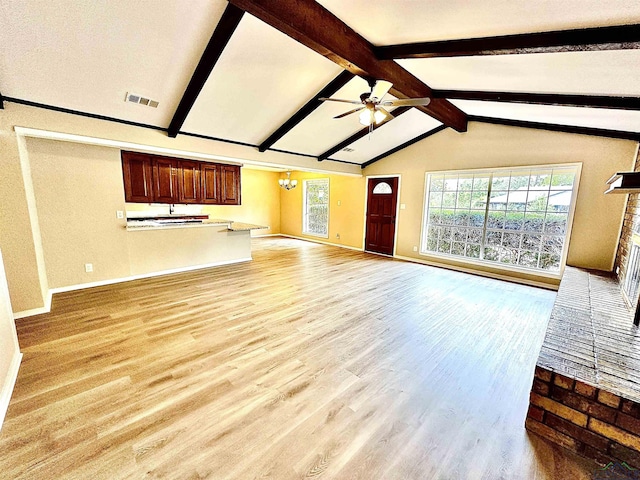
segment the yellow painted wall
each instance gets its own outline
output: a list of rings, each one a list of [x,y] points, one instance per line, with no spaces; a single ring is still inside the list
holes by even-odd
[[[242,168],[241,176],[242,182],[242,206],[220,206],[208,205],[203,207],[203,213],[209,214],[211,218],[220,218],[270,227],[266,229],[251,231],[253,236],[259,235],[276,234],[280,233],[280,188],[278,184],[280,173],[261,170]]]
[[[433,171],[583,162],[582,171],[567,261],[569,265],[610,271],[613,265],[625,202],[625,195],[603,195],[606,180],[615,172],[632,169],[636,142],[530,129],[470,122],[468,132],[461,134],[447,129],[375,163],[364,170],[364,175],[401,174],[400,202],[406,204],[406,209],[399,212],[398,223],[397,255],[459,266],[463,264],[413,253],[413,247],[420,245],[426,171]],[[499,270],[476,266],[472,268],[493,272]],[[535,276],[518,275],[522,278],[535,279]]]
[[[299,181],[297,188],[289,191],[280,188],[281,218],[281,233],[298,237],[361,249],[363,245],[365,178],[339,175],[315,174],[306,172],[292,171],[291,178]],[[303,180],[316,178],[329,178],[329,238],[306,235],[302,233],[303,213]],[[286,174],[282,174],[281,178],[286,178]],[[340,233],[340,238],[335,237]]]

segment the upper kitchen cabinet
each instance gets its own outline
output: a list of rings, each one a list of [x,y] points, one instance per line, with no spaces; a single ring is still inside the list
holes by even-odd
[[[136,203],[160,203],[241,205],[241,189],[240,166],[228,165],[167,157],[134,152],[122,151],[123,174],[125,190],[125,201]]]
[[[125,202],[149,203],[153,202],[152,162],[149,155],[123,151],[121,154],[122,158],[123,175],[125,194]]]
[[[220,165],[220,204],[231,205],[241,205],[241,200],[240,168],[241,167],[233,165]]]
[[[220,169],[221,165],[212,163],[201,163],[200,168],[202,196],[202,203],[207,204],[220,204]]]
[[[178,175],[178,189],[179,203],[183,203],[187,204],[194,203],[202,203],[201,166],[199,162],[191,161],[180,161],[180,165],[177,169]]]
[[[179,203],[178,188],[178,160],[165,157],[154,157],[152,162],[153,170],[153,201],[157,203]]]

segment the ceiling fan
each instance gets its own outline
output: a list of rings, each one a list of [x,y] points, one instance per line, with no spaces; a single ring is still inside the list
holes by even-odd
[[[360,111],[359,120],[362,125],[368,126],[370,131],[378,124],[388,118],[393,118],[393,116],[385,107],[418,106],[424,106],[430,104],[430,97],[391,100],[383,101],[384,97],[392,87],[392,83],[382,80],[369,79],[368,81],[371,91],[362,93],[359,100],[352,100],[328,98],[319,98],[320,101],[330,101],[361,105],[359,107],[341,114],[334,117],[335,120]]]

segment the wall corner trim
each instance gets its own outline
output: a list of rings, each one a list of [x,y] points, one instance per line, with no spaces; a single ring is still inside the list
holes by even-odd
[[[10,400],[17,378],[20,365],[23,357],[22,353],[18,351],[13,357],[7,376],[4,380],[0,393],[0,430],[2,426],[8,409]]]

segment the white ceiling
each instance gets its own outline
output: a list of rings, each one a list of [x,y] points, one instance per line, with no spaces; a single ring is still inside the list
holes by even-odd
[[[317,1],[374,45],[385,45],[491,36],[638,23],[640,19],[640,2],[632,0],[445,0],[319,0]]]
[[[223,1],[193,0],[188,2],[143,0],[134,2],[123,0],[76,2],[71,1],[1,0],[0,6],[0,92],[5,96],[153,125],[167,127],[206,45],[227,4]],[[127,91],[137,93],[160,102],[157,109],[124,102]]]
[[[27,0],[1,0],[0,13],[0,92],[7,97],[167,128],[195,68],[227,4],[226,0],[117,0],[86,2]],[[181,131],[258,146],[342,71],[336,64],[245,13],[185,121]],[[318,0],[323,5],[375,45],[536,32],[564,29],[640,23],[640,2],[589,0],[431,0]],[[432,88],[447,90],[640,96],[640,50],[611,50],[606,51],[398,60],[399,64]],[[453,100],[454,105],[471,115],[640,133],[640,113],[633,111]],[[272,148],[317,157],[362,129],[356,113],[335,121],[334,117],[354,107],[327,101],[274,144]],[[339,151],[330,158],[361,164],[441,125],[415,108],[348,146],[353,152]],[[363,79],[356,77],[332,96],[356,100],[369,87]],[[123,102],[127,91],[160,101],[158,109]]]
[[[331,156],[331,158],[358,163],[363,163],[389,150],[441,125],[440,122],[425,114],[416,109],[412,109],[390,122],[388,122],[376,129],[370,134],[358,140],[349,146],[354,152],[347,152],[341,151]]]
[[[558,125],[568,125],[634,132],[640,132],[640,111],[615,110],[611,109],[576,107],[569,107],[549,105],[537,105],[513,103],[474,101],[462,100],[451,100],[454,104],[470,115],[534,122],[547,123]]]
[[[416,59],[406,59],[396,61],[401,65],[434,89],[540,93],[558,93],[596,95],[640,95],[640,83],[633,72],[640,72],[640,50],[608,50],[604,51],[569,52],[510,55]]]
[[[259,144],[309,100],[316,93],[340,73],[342,69],[334,63],[293,40],[287,36],[249,15],[244,16],[221,56],[183,126],[184,131],[255,144]]]

